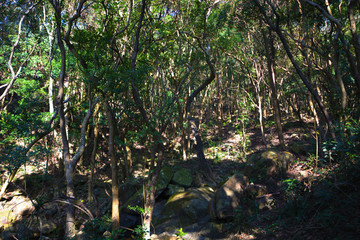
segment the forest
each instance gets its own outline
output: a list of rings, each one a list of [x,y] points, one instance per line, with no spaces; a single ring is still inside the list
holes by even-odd
[[[179,240],[244,239],[359,239],[360,233],[360,1],[353,0],[43,0],[1,0],[0,9],[0,240],[60,239],[145,239]]]

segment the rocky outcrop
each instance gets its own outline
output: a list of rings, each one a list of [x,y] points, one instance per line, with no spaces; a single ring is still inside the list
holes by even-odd
[[[213,204],[211,207],[212,211],[212,217],[220,219],[224,219],[236,216],[235,215],[235,210],[239,207],[243,193],[245,189],[249,183],[248,178],[242,174],[235,174],[216,191],[215,198]]]
[[[184,187],[172,184],[169,184],[165,192],[165,196],[168,196],[169,197],[177,193],[184,192],[185,190],[185,188]]]
[[[196,188],[187,190],[181,193],[177,193],[170,197],[161,211],[157,219],[154,219],[154,225],[163,225],[161,226],[169,225],[182,227],[196,223],[210,220],[209,209],[208,211],[209,203],[214,195],[214,191],[208,187],[201,188]],[[167,224],[169,220],[171,220],[171,224]]]
[[[173,183],[176,185],[182,186],[187,188],[191,186],[193,181],[193,177],[190,170],[183,168],[185,169],[181,169],[177,171],[176,171],[173,177],[172,182]]]
[[[174,173],[173,175],[172,169],[168,166],[163,166],[160,172],[160,173],[157,185],[156,194],[157,196],[161,194],[168,186],[173,177]]]
[[[256,153],[250,157],[244,170],[244,174],[250,178],[254,179],[254,178],[258,179],[275,177],[285,174],[288,168],[290,162],[295,158],[293,154],[289,152],[285,151],[276,151],[271,150],[261,153]]]

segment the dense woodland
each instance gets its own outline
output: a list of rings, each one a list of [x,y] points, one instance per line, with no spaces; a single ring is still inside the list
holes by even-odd
[[[360,235],[360,162],[360,2],[356,0],[134,0],[3,0],[0,4],[0,167],[1,174],[0,211],[0,231],[2,239],[354,239]],[[187,197],[199,194],[194,203],[186,198],[181,204],[192,204],[192,212],[187,212],[190,206],[178,211],[171,201],[181,198],[185,192]],[[189,215],[195,222],[170,220],[181,214]],[[206,209],[216,209],[209,214],[198,211],[206,199]],[[263,199],[267,207],[260,207]]]

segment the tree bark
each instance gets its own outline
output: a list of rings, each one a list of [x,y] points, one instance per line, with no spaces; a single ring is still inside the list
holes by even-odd
[[[216,182],[216,181],[211,169],[206,160],[203,151],[203,145],[200,134],[199,134],[197,125],[194,118],[190,116],[191,112],[191,105],[196,96],[210,84],[215,78],[215,70],[213,64],[211,63],[209,53],[203,50],[204,54],[205,52],[206,58],[206,62],[210,69],[210,74],[199,87],[195,89],[187,99],[186,106],[186,113],[188,121],[196,140],[196,145],[197,155],[200,165],[201,169],[203,170],[206,177],[211,181]]]
[[[360,37],[357,32],[356,25],[356,23],[354,13],[354,9],[357,3],[358,4],[357,0],[349,0],[348,3],[348,15],[350,24],[350,28],[352,35],[352,43],[354,47],[355,51],[355,57],[357,66],[353,66],[354,77],[358,87],[358,91],[360,92]]]
[[[275,57],[275,51],[273,43],[273,37],[271,29],[269,27],[269,37],[267,37],[263,29],[263,31],[262,31],[265,44],[265,48],[266,52],[268,69],[269,79],[269,83],[271,90],[271,96],[274,112],[276,126],[281,149],[285,149],[284,139],[282,130],[281,117],[280,106],[278,101],[276,83]]]
[[[116,158],[114,148],[115,124],[114,117],[112,113],[112,111],[108,103],[106,103],[106,109],[109,126],[109,138],[108,142],[109,146],[109,153],[111,162],[112,182],[112,230],[113,232],[120,229],[120,223],[119,202],[119,191],[118,174],[118,170]]]
[[[333,127],[332,121],[330,116],[319,95],[316,90],[315,91],[311,84],[298,65],[291,52],[287,42],[279,26],[275,25],[274,24],[267,15],[265,10],[263,6],[260,4],[258,0],[253,0],[255,4],[256,4],[263,16],[266,22],[270,27],[272,30],[276,32],[282,43],[286,52],[296,71],[300,78],[305,85],[313,96],[325,118],[327,126],[330,131],[331,137],[335,139],[336,137]]]

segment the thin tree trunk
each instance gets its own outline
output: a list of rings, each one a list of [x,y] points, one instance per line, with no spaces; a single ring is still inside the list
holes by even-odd
[[[147,184],[144,190],[144,195],[145,199],[144,204],[144,208],[145,212],[143,216],[143,225],[145,232],[144,236],[143,236],[145,240],[150,240],[151,221],[152,219],[154,206],[155,204],[155,199],[156,187],[158,179],[160,175],[162,164],[164,160],[163,154],[163,150],[158,148],[161,146],[158,144],[155,150],[156,151],[158,152],[158,158],[157,165],[153,174],[150,174],[148,183]]]
[[[96,123],[96,124],[93,131],[94,131],[93,146],[93,147],[90,159],[90,172],[88,186],[88,202],[91,203],[93,202],[94,198],[93,194],[94,178],[94,172],[95,166],[96,156],[98,141],[98,123]]]
[[[114,148],[114,144],[115,126],[114,117],[112,113],[111,109],[108,103],[106,103],[106,109],[109,126],[109,138],[108,142],[109,146],[109,153],[111,161],[112,183],[112,232],[116,231],[120,229],[120,223],[119,202],[119,191],[118,174],[118,170],[116,158]]]
[[[203,145],[200,134],[199,135],[197,124],[194,118],[190,116],[191,112],[191,105],[196,96],[210,84],[215,78],[215,70],[213,65],[210,60],[210,56],[209,56],[208,52],[204,51],[206,58],[207,65],[209,66],[210,70],[210,74],[206,80],[197,88],[196,88],[188,98],[186,104],[186,110],[187,118],[191,127],[192,131],[195,136],[196,142],[197,156],[200,163],[200,167],[204,172],[205,176],[211,181],[216,182],[215,178],[210,167],[207,162],[203,151]]]
[[[124,138],[125,150],[125,165],[126,173],[126,177],[129,177],[132,171],[132,167],[133,163],[131,150],[129,146],[129,143],[126,137]]]
[[[326,122],[331,134],[332,138],[336,138],[331,118],[326,108],[322,102],[317,91],[315,91],[311,84],[298,65],[291,52],[287,42],[280,28],[271,21],[267,15],[265,10],[263,6],[260,4],[258,0],[253,0],[256,5],[257,5],[265,20],[272,30],[276,32],[282,43],[286,52],[296,71],[299,76],[305,85],[313,96],[325,118]]]
[[[264,39],[266,52],[268,69],[269,75],[269,83],[271,90],[271,95],[274,112],[277,131],[280,144],[280,148],[283,149],[285,148],[284,139],[282,129],[281,117],[280,106],[278,101],[276,83],[275,61],[275,50],[273,44],[273,38],[271,29],[269,27],[269,37],[268,39],[264,31],[263,32],[263,37]]]
[[[353,66],[354,77],[358,87],[358,91],[360,92],[360,37],[357,32],[354,10],[356,4],[360,4],[356,1],[358,0],[349,0],[348,3],[348,13],[350,25],[350,29],[352,34],[352,43],[354,47],[355,51],[355,57],[357,65],[358,66]],[[351,64],[354,65],[356,64]]]
[[[222,107],[223,103],[222,94],[222,87],[221,74],[219,73],[216,74],[217,90],[217,98],[218,102],[217,109],[217,115],[218,132],[219,136],[222,136],[223,117]]]
[[[75,225],[74,208],[72,204],[71,205],[71,200],[74,199],[73,173],[73,169],[70,164],[70,157],[69,146],[66,129],[66,121],[64,111],[64,96],[65,86],[64,86],[66,67],[66,53],[63,41],[61,35],[61,15],[60,10],[56,12],[57,29],[56,29],[58,44],[60,50],[61,56],[61,68],[59,76],[59,87],[57,99],[58,100],[57,105],[59,114],[60,124],[60,129],[62,141],[63,151],[63,160],[65,169],[66,185],[66,198],[67,203],[66,214],[66,225],[65,236],[69,238],[73,237],[75,234]]]

